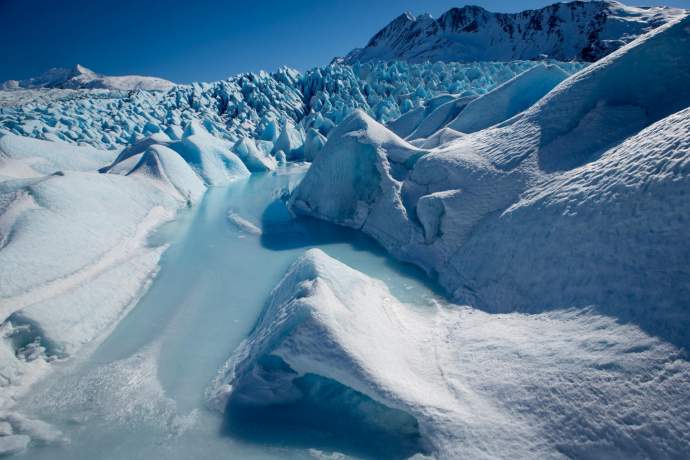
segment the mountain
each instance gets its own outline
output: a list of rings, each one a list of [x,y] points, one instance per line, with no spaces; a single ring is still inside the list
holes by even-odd
[[[164,91],[173,87],[174,83],[160,78],[134,75],[122,76],[108,76],[99,74],[78,64],[72,68],[53,68],[37,77],[30,78],[25,80],[8,80],[0,85],[1,90],[51,88],[74,89],[96,89],[129,90],[139,89],[144,90]]]
[[[356,49],[337,61],[348,64],[381,60],[403,60],[411,62],[438,61],[503,61],[517,59],[538,59],[546,57],[566,61],[570,60],[595,61],[630,42],[639,36],[677,17],[687,14],[685,10],[666,7],[630,7],[614,1],[575,1],[566,3],[556,3],[540,9],[523,11],[515,14],[494,13],[477,6],[466,6],[449,10],[436,19],[427,14],[416,16],[406,13],[398,17],[377,33],[364,48]]]

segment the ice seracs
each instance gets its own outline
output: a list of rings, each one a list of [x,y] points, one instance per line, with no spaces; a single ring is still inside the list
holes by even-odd
[[[400,63],[381,63],[350,66],[336,65],[312,69],[302,74],[290,69],[281,69],[274,73],[242,74],[223,81],[176,86],[166,92],[139,91],[42,89],[38,90],[0,91],[0,132],[48,140],[60,140],[71,143],[88,144],[97,148],[119,150],[154,134],[165,133],[173,140],[180,140],[186,125],[196,120],[213,136],[234,145],[244,138],[271,142],[271,153],[275,157],[280,150],[290,159],[302,159],[306,133],[312,128],[324,136],[358,107],[382,122],[388,122],[425,105],[426,101],[442,94],[480,95],[537,64],[529,61],[504,62],[414,64]],[[560,67],[570,73],[582,68],[582,63],[559,63]],[[264,166],[253,164],[250,168],[271,166],[263,160]],[[268,144],[261,143],[260,150],[267,149]]]

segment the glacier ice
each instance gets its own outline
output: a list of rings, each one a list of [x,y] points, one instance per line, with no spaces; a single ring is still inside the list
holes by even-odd
[[[98,148],[119,149],[137,142],[153,134],[163,132],[174,140],[179,140],[184,127],[196,119],[214,136],[234,143],[246,137],[276,142],[287,124],[288,132],[283,136],[285,141],[295,143],[312,127],[325,135],[355,109],[362,108],[380,121],[387,122],[422,104],[428,99],[443,93],[481,94],[537,64],[530,61],[504,62],[412,64],[402,63],[381,63],[350,66],[336,65],[313,69],[301,74],[289,69],[282,69],[275,73],[244,74],[219,82],[176,86],[166,92],[50,89],[34,90],[0,91],[0,135],[4,132],[43,139],[88,144]],[[569,74],[582,68],[582,63],[559,63]],[[288,157],[291,153],[281,146],[276,150],[284,150]]]
[[[687,107],[690,103],[690,61],[684,58],[690,42],[687,18],[662,26],[562,82],[528,110],[492,128],[453,137],[401,169],[398,150],[378,141],[395,135],[364,113],[357,113],[332,132],[322,154],[318,156],[290,200],[292,210],[357,228],[379,240],[394,256],[416,263],[435,276],[454,297],[491,310],[541,310],[558,307],[595,305],[625,321],[632,321],[675,343],[688,345],[686,305],[689,260],[684,198],[687,193],[684,156],[687,152]]]
[[[205,190],[205,185],[178,153],[162,145],[153,143],[143,147],[121,174],[101,174],[96,170],[113,160],[114,152],[55,141],[39,140],[8,134],[0,137],[0,170],[3,176],[0,189],[0,412],[25,392],[29,386],[48,371],[51,363],[73,355],[85,345],[99,339],[132,308],[157,269],[164,246],[150,246],[147,242],[149,233],[163,222],[173,218],[177,209],[199,199]],[[27,433],[16,435],[30,437],[32,445],[40,442],[41,433]],[[23,443],[20,437],[12,440],[12,451]],[[21,425],[42,427],[38,421]],[[10,422],[14,425],[21,416],[17,414]]]
[[[321,67],[301,73],[290,69],[239,75],[223,81],[175,86],[165,91],[51,88],[0,91],[0,452],[21,451],[27,446],[62,441],[59,431],[11,411],[13,401],[57,363],[91,349],[132,309],[151,281],[167,246],[150,244],[147,236],[181,209],[199,202],[209,187],[222,186],[258,171],[276,179],[287,161],[313,162],[304,179],[289,197],[294,181],[272,191],[273,202],[260,216],[248,211],[257,201],[222,208],[222,230],[269,251],[303,245],[302,222],[293,221],[290,211],[362,230],[399,259],[416,264],[438,279],[453,299],[473,306],[446,305],[439,297],[433,306],[401,303],[385,285],[313,249],[295,263],[271,295],[259,322],[214,382],[209,394],[229,424],[248,418],[277,425],[284,421],[337,432],[345,447],[349,438],[372,439],[373,457],[394,445],[402,457],[417,453],[439,457],[554,457],[681,457],[688,448],[688,427],[687,302],[690,259],[687,227],[690,79],[688,19],[672,19],[670,10],[649,9],[629,17],[642,19],[623,40],[603,38],[600,52],[621,48],[588,67],[576,62],[536,61],[445,63],[369,62]],[[100,367],[89,386],[156,374],[157,353],[131,356],[133,366],[144,359],[146,370],[107,380],[115,366]],[[133,393],[110,386],[97,390],[99,410]],[[624,47],[650,20],[661,26]],[[249,197],[261,178],[238,183]],[[115,410],[124,413],[140,403],[140,398]],[[163,386],[156,386],[154,396],[163,400]]]
[[[494,458],[512,455],[543,458],[586,457],[602,452],[618,456],[681,456],[688,442],[687,400],[682,391],[690,382],[690,367],[685,360],[674,360],[682,352],[633,328],[587,311],[561,310],[535,315],[493,315],[459,306],[431,308],[400,303],[383,284],[339,262],[314,248],[297,260],[273,291],[252,333],[235,351],[209,390],[210,401],[230,418],[246,412],[292,420],[280,411],[300,411],[305,401],[316,395],[329,413],[357,413],[352,423],[373,426],[379,422],[400,431],[399,439],[417,452],[433,454],[437,458],[456,458],[459,452],[471,458]],[[370,438],[378,433],[372,428]]]

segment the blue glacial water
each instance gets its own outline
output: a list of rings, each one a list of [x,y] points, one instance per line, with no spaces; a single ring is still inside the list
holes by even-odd
[[[348,458],[341,455],[369,458],[402,458],[419,451],[415,422],[333,382],[317,381],[307,375],[303,380],[304,393],[311,396],[298,405],[229,417],[207,408],[204,391],[236,346],[248,335],[269,294],[292,262],[308,248],[318,247],[339,260],[385,282],[399,299],[421,305],[432,304],[440,295],[418,270],[390,259],[373,241],[357,232],[312,220],[293,220],[280,198],[302,178],[305,168],[298,166],[272,173],[258,174],[229,186],[210,189],[200,204],[186,211],[151,238],[151,244],[171,244],[162,259],[159,273],[139,303],[95,349],[60,365],[52,376],[37,385],[23,403],[27,413],[54,424],[69,438],[69,443],[32,448],[21,458],[38,459],[202,459]],[[383,428],[369,424],[355,407],[364,407],[379,419],[391,421]]]

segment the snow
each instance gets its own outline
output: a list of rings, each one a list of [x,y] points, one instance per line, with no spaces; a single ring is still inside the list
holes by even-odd
[[[489,60],[504,61],[518,59],[541,59],[546,56],[563,61],[578,60],[595,61],[648,32],[686,14],[683,9],[664,7],[637,7],[627,6],[615,1],[600,1],[578,2],[573,1],[546,6],[540,9],[528,10],[513,14],[493,13],[477,6],[453,7],[436,19],[425,13],[416,17],[408,13],[401,15],[375,34],[365,47],[353,50],[345,57],[335,62],[350,63],[395,60],[403,60],[411,62],[440,61],[450,62],[484,61]]]
[[[364,51],[351,55],[354,65],[333,64],[301,73],[291,69],[243,74],[219,82],[143,89],[137,77],[103,77],[81,67],[56,71],[0,92],[0,455],[23,451],[27,446],[65,442],[60,430],[16,412],[14,404],[35,382],[66,360],[91,351],[140,300],[158,271],[166,245],[155,245],[148,237],[181,209],[199,203],[209,187],[224,186],[259,172],[275,178],[286,161],[312,162],[301,184],[285,179],[263,209],[251,194],[262,195],[260,177],[238,183],[247,202],[228,204],[226,191],[213,195],[221,212],[222,244],[249,241],[240,256],[258,255],[276,265],[285,259],[268,246],[322,244],[342,253],[362,251],[357,241],[306,227],[288,215],[290,211],[363,231],[397,259],[418,265],[459,304],[413,302],[398,291],[315,250],[306,251],[274,289],[255,328],[228,361],[209,391],[210,400],[228,416],[271,410],[299,411],[304,400],[344,419],[407,456],[454,458],[461,452],[470,458],[525,457],[683,457],[690,444],[690,367],[685,356],[690,340],[687,300],[690,296],[690,241],[689,236],[690,152],[690,20],[674,9],[626,7],[612,2],[577,2],[516,15],[494,16],[475,6],[452,10],[441,18],[401,16]],[[157,342],[97,368],[83,385],[75,385],[63,407],[90,407],[124,420],[136,411],[154,419],[160,410],[174,427],[190,424],[194,414],[178,419],[175,399],[158,379],[161,352],[179,359]],[[536,52],[563,59],[604,57],[591,65],[553,60],[449,63],[367,62],[390,55],[411,60],[446,59],[458,52],[471,59],[532,58]],[[553,18],[566,41],[557,43],[548,23]],[[519,26],[514,38],[485,44]],[[405,37],[407,49],[392,48],[394,37]],[[420,31],[432,31],[419,42],[406,38]],[[208,252],[217,242],[196,235]],[[228,276],[243,268],[230,261]]]
[[[12,451],[25,448],[29,437],[32,445],[57,441],[57,435],[42,422],[25,419],[19,414],[6,416],[2,413],[37,380],[51,369],[53,363],[73,356],[86,345],[97,341],[132,308],[157,270],[159,261],[165,246],[150,246],[147,241],[150,233],[162,223],[173,218],[177,209],[199,199],[205,191],[205,185],[178,153],[164,146],[151,143],[133,161],[130,169],[122,174],[100,174],[97,169],[112,161],[116,153],[57,141],[45,141],[8,134],[0,137],[0,170],[4,176],[0,185],[0,421],[8,421],[13,428],[11,439],[2,438],[3,449]]]
[[[688,442],[688,401],[683,389],[690,385],[690,367],[686,361],[677,359],[683,352],[634,328],[588,311],[558,310],[536,315],[492,315],[463,306],[424,307],[400,303],[382,282],[369,277],[314,249],[299,257],[273,291],[253,332],[235,351],[209,390],[210,403],[224,411],[257,411],[266,406],[282,411],[319,392],[308,385],[327,389],[325,404],[336,412],[356,411],[360,422],[402,429],[401,436],[408,442],[421,435],[421,442],[413,443],[420,453],[431,454],[436,458],[455,458],[459,451],[472,458],[493,458],[509,456],[551,458],[595,456],[604,451],[609,456],[633,457],[682,456]]]
[[[528,70],[480,97],[469,102],[453,120],[447,125],[450,128],[463,133],[472,133],[506,120],[530,107],[562,81],[570,75],[555,65],[548,65],[540,64]]]
[[[142,90],[157,91],[166,91],[173,87],[175,83],[159,78],[134,75],[126,76],[109,76],[101,75],[79,64],[71,68],[52,68],[40,76],[24,80],[10,80],[0,84],[0,90],[34,89],[45,88],[80,89]]]
[[[687,324],[684,313],[690,256],[684,198],[687,194],[687,107],[690,103],[690,66],[684,56],[690,41],[687,18],[659,28],[562,82],[533,106],[502,124],[443,143],[401,169],[397,150],[378,141],[395,134],[362,113],[357,113],[331,133],[326,145],[289,201],[293,211],[357,228],[374,237],[394,256],[418,265],[437,278],[454,298],[491,311],[535,311],[589,305],[677,344],[688,345]]]

